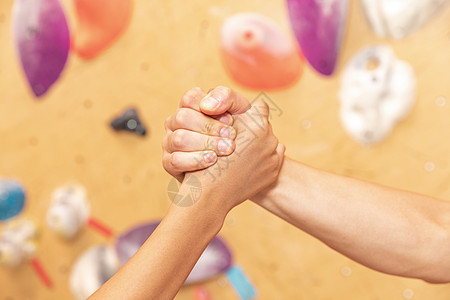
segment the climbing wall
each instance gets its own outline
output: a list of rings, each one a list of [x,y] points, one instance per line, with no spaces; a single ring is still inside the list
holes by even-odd
[[[139,223],[162,218],[170,204],[166,189],[170,179],[161,166],[161,141],[164,135],[164,119],[174,112],[181,95],[194,85],[207,89],[218,85],[230,86],[250,99],[255,98],[260,92],[239,87],[227,74],[221,62],[219,50],[220,28],[225,18],[239,12],[258,12],[272,19],[292,38],[284,1],[278,0],[213,1],[195,0],[186,2],[174,0],[154,1],[136,0],[131,23],[121,38],[97,58],[87,61],[72,54],[59,80],[45,96],[38,100],[34,99],[25,79],[12,42],[11,16],[12,0],[0,0],[0,177],[19,179],[26,188],[28,202],[22,215],[37,223],[39,231],[37,256],[53,281],[53,289],[45,288],[28,263],[14,270],[0,269],[0,299],[71,299],[68,280],[72,264],[81,253],[94,244],[112,244],[114,236]],[[327,78],[316,73],[310,66],[306,66],[301,79],[293,87],[266,94],[280,110],[272,119],[275,132],[287,148],[288,156],[318,168],[357,178],[450,200],[450,10],[448,6],[436,18],[412,35],[400,41],[379,40],[372,32],[365,21],[358,1],[352,1],[347,30],[335,75]],[[350,260],[251,203],[246,203],[230,212],[221,233],[233,251],[236,264],[240,265],[257,291],[259,299],[354,299],[363,300],[386,299],[420,299],[447,300],[450,296],[450,285],[432,285],[421,281],[385,275],[368,269]],[[341,72],[346,62],[363,47],[378,42],[390,43],[399,58],[410,63],[416,74],[418,85],[417,100],[410,114],[383,143],[368,147],[356,143],[343,130],[338,117],[338,95]],[[93,217],[112,228],[113,237],[107,237],[86,228],[72,241],[60,240],[45,227],[45,216],[54,188],[74,180],[86,187]],[[145,137],[113,131],[109,126],[111,119],[129,106],[136,106],[149,131]],[[203,284],[214,299],[238,299],[224,275]],[[74,15],[71,1],[63,0],[70,28],[74,28]],[[184,287],[176,299],[193,299],[193,287]]]

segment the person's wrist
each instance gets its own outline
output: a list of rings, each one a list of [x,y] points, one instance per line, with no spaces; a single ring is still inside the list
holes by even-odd
[[[289,170],[291,167],[292,161],[286,158],[285,158],[276,181],[271,185],[250,198],[251,201],[266,209],[270,210],[277,205],[277,201],[284,196],[284,191],[289,185],[290,176],[289,175]]]
[[[218,223],[222,224],[226,216],[231,209],[228,204],[226,195],[217,188],[207,182],[204,182],[201,177],[188,173],[185,178],[180,187],[178,193],[173,202],[173,205],[184,211],[188,211],[205,222],[215,225]]]
[[[263,207],[264,207],[273,203],[276,198],[276,193],[277,189],[278,181],[273,184],[267,188],[261,191],[255,195],[250,198],[251,201]]]

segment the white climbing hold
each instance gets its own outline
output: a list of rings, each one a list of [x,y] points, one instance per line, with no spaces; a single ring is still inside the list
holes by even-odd
[[[389,46],[380,45],[367,47],[353,57],[343,71],[339,96],[341,104],[340,117],[344,128],[351,137],[364,144],[371,144],[381,141],[390,133],[396,123],[405,117],[411,110],[416,94],[416,82],[414,72],[410,65],[403,61],[398,60]]]
[[[88,203],[85,189],[81,185],[72,183],[55,190],[52,197],[52,202],[47,213],[47,223],[50,229],[59,235],[68,238],[73,238],[86,223],[90,212],[90,208]]]

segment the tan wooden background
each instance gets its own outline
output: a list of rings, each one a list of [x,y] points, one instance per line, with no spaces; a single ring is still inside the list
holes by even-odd
[[[69,269],[77,256],[93,244],[114,242],[89,229],[83,230],[73,242],[61,241],[46,229],[44,219],[53,189],[69,181],[76,180],[86,186],[94,217],[109,225],[118,233],[138,223],[162,218],[169,205],[166,188],[170,178],[161,167],[161,145],[164,119],[174,111],[181,96],[187,89],[197,85],[205,89],[221,84],[231,86],[251,99],[259,93],[239,87],[228,77],[221,64],[218,48],[219,30],[225,17],[241,11],[259,12],[272,18],[288,33],[289,29],[284,1],[234,0],[177,0],[136,0],[132,22],[122,38],[98,58],[91,61],[84,61],[72,55],[60,80],[44,99],[37,101],[32,98],[18,62],[11,38],[11,0],[0,0],[0,176],[20,179],[27,188],[28,202],[24,215],[36,221],[40,229],[38,256],[55,282],[53,290],[44,289],[28,264],[16,270],[0,270],[0,299],[71,299],[68,284]],[[273,119],[275,132],[286,145],[288,156],[322,169],[450,200],[450,11],[448,7],[415,34],[403,40],[390,42],[376,38],[365,22],[358,1],[352,1],[347,32],[336,75],[325,79],[307,66],[300,81],[290,89],[267,94],[285,113]],[[420,281],[384,275],[353,262],[251,203],[246,203],[231,212],[221,233],[234,251],[235,263],[240,264],[256,287],[260,299],[359,299],[364,300],[387,299],[404,299],[412,289],[414,299],[450,300],[450,285],[431,285]],[[375,43],[390,43],[398,56],[412,64],[418,78],[418,95],[417,102],[410,116],[398,126],[389,138],[377,146],[364,147],[351,140],[344,132],[339,121],[337,96],[340,72],[350,57],[363,47]],[[151,133],[145,138],[127,134],[116,134],[107,126],[112,117],[129,105],[136,105]],[[204,284],[214,299],[238,299],[225,277],[221,276]],[[72,28],[74,24],[71,0],[63,0]],[[192,287],[181,290],[177,299],[192,299]],[[448,103],[444,106],[436,105],[436,97],[444,97]],[[425,163],[434,163],[434,171],[425,170]],[[350,276],[342,275],[350,270]]]

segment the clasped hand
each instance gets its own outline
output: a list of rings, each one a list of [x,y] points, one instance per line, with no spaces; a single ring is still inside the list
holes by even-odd
[[[228,211],[235,206],[263,191],[273,184],[277,178],[283,162],[285,147],[279,143],[272,130],[269,120],[269,108],[265,102],[257,100],[250,104],[248,100],[228,88],[220,86],[206,94],[199,88],[194,88],[188,91],[182,98],[176,112],[165,120],[166,135],[163,140],[163,165],[166,171],[181,182],[185,182],[189,176],[195,176],[200,180],[203,190],[214,196],[206,200],[210,203]]]

